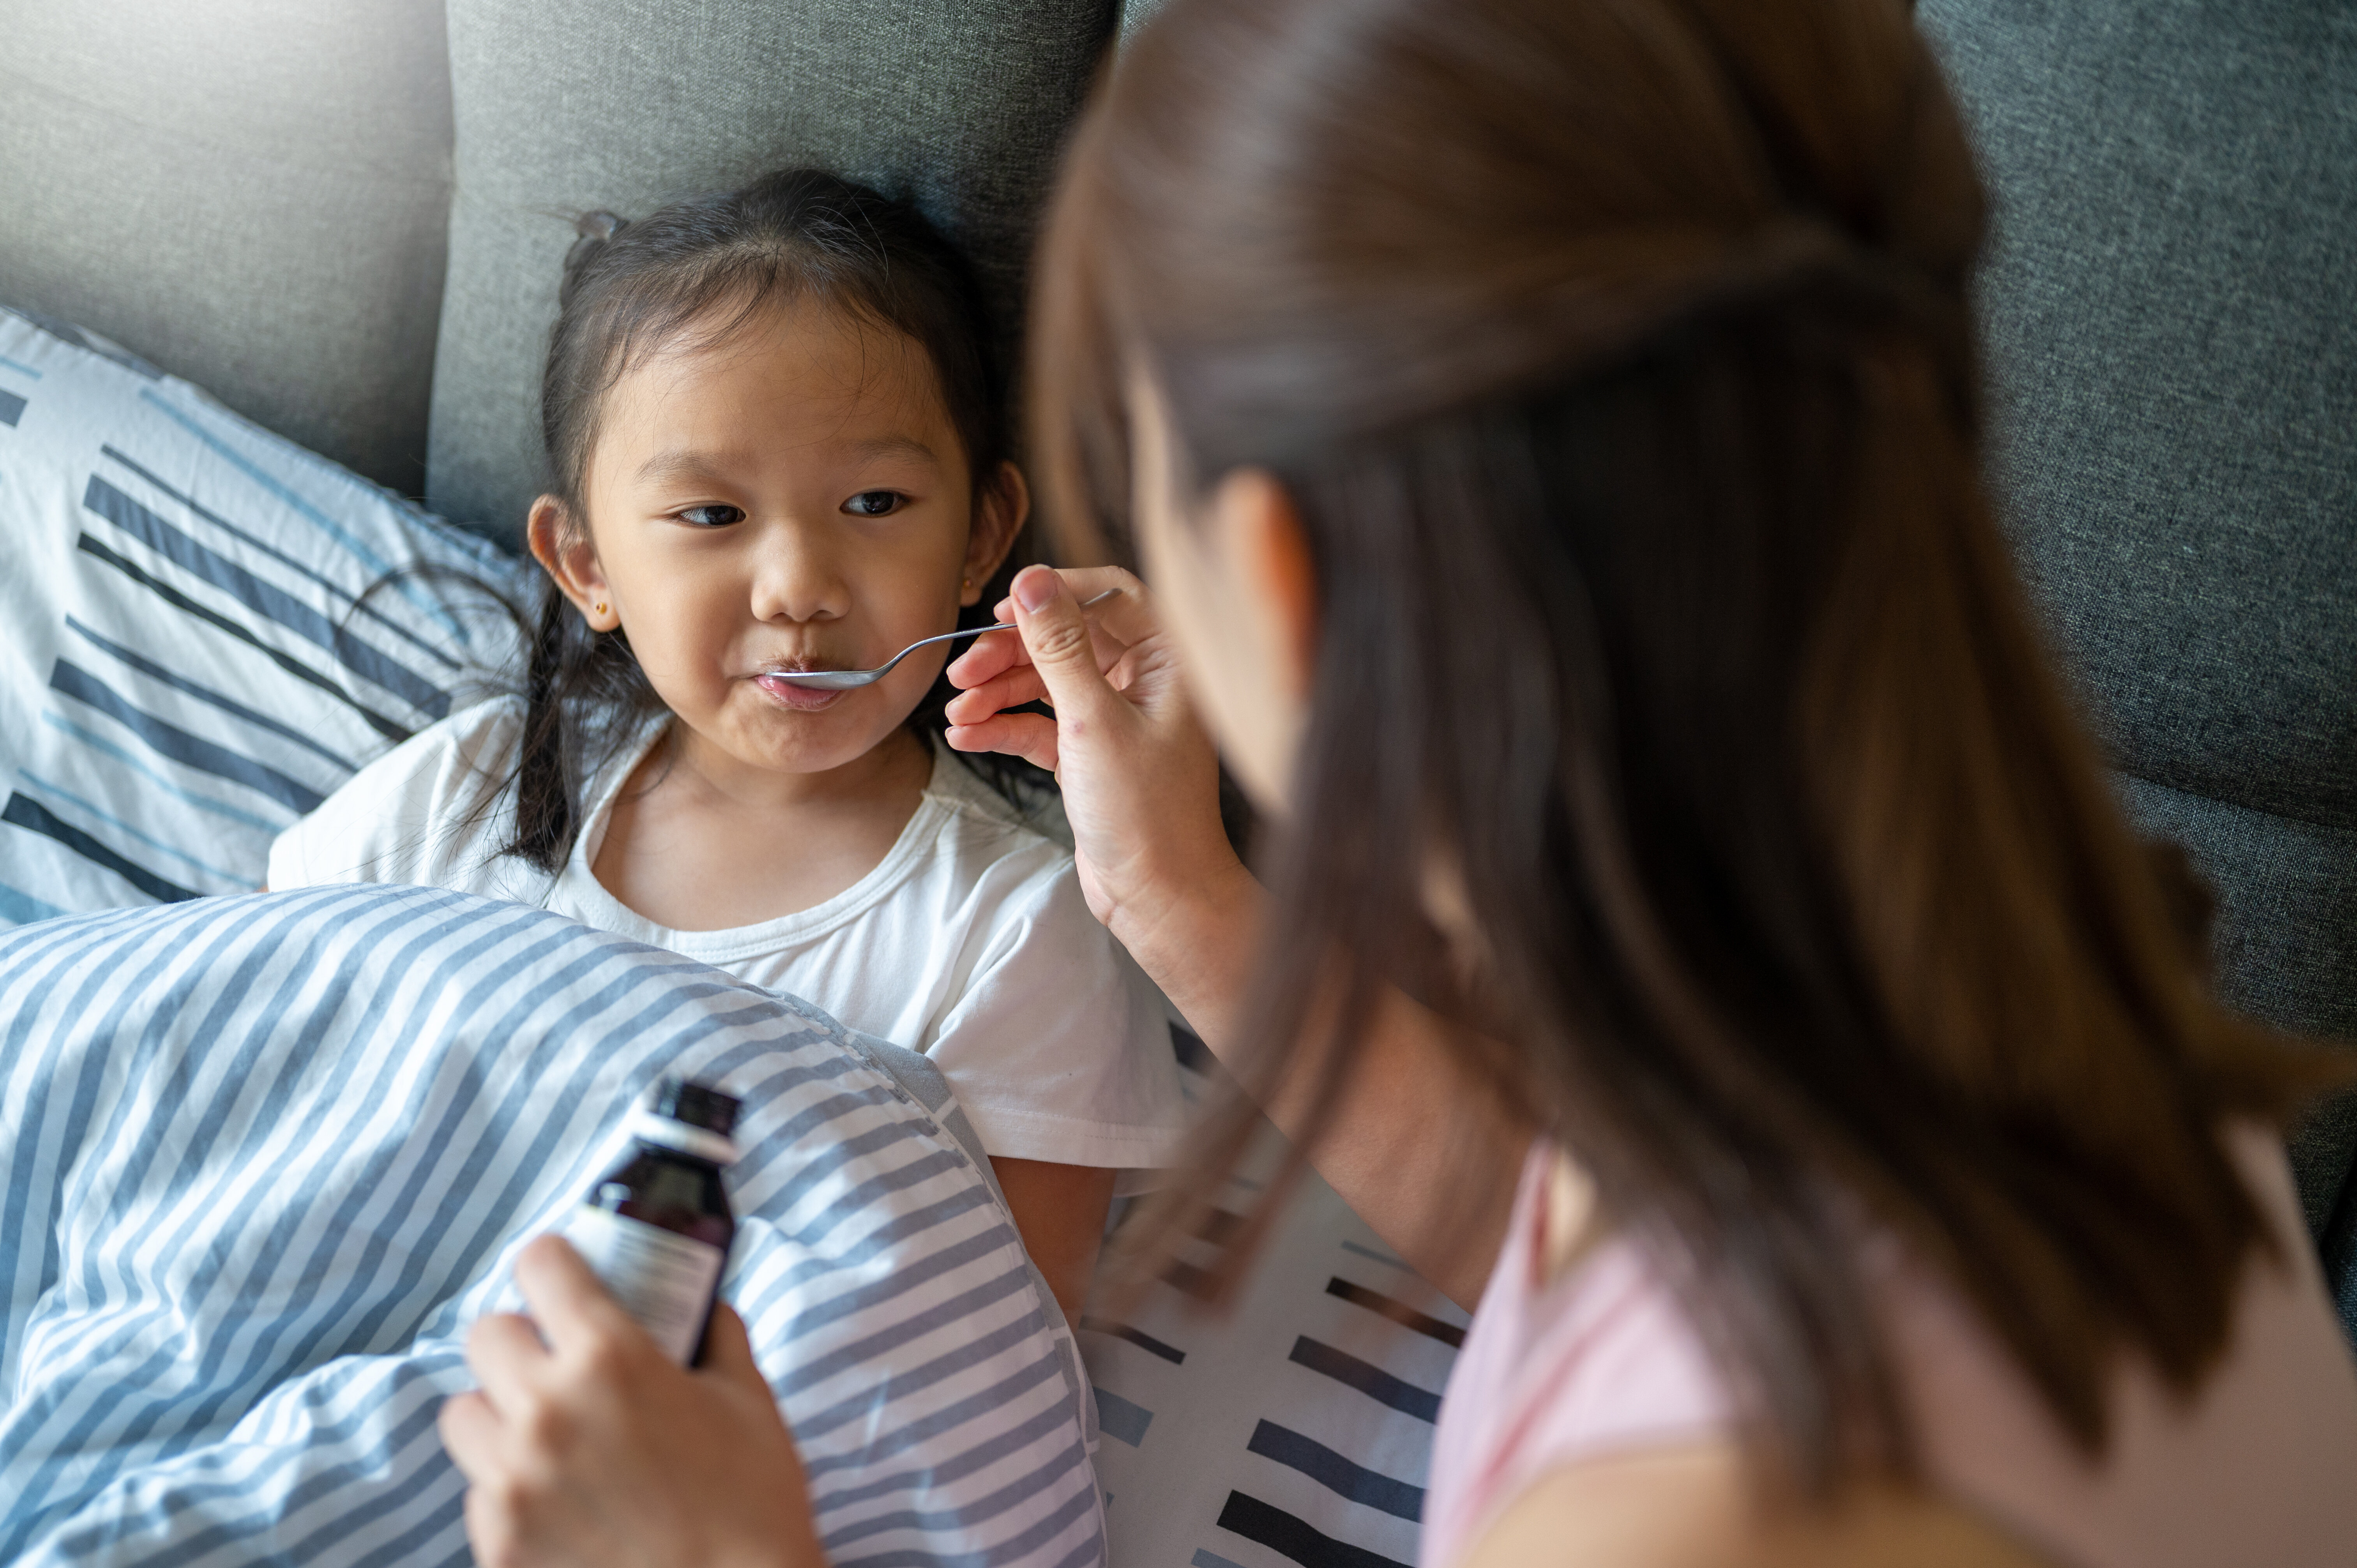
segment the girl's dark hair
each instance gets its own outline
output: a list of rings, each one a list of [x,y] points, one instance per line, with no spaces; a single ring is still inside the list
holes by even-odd
[[[565,266],[542,383],[541,415],[548,491],[560,501],[569,530],[586,528],[585,478],[607,393],[622,375],[653,353],[683,340],[718,345],[776,305],[807,297],[914,340],[931,357],[947,413],[960,438],[979,505],[1009,455],[1002,386],[987,350],[987,328],[976,286],[966,263],[912,206],[820,170],[774,172],[739,189],[681,201],[635,222],[601,211],[581,216]],[[561,867],[580,828],[584,785],[662,705],[620,632],[595,633],[548,583],[532,629],[514,832],[502,850],[551,872]],[[939,681],[909,721],[922,733],[939,732],[952,689]],[[1023,552],[1016,550],[960,624],[984,624]],[[1016,778],[1035,774],[997,759],[963,758],[1012,798]]]
[[[1034,295],[1034,446],[1048,510],[1081,551],[1128,507],[1131,377],[1151,378],[1190,487],[1248,465],[1273,472],[1298,508],[1319,590],[1313,711],[1266,872],[1274,897],[1246,1061],[1309,1056],[1333,1096],[1383,983],[1418,988],[1452,1018],[1454,1049],[1592,1173],[1604,1213],[1661,1261],[1743,1399],[1770,1469],[1822,1496],[1865,1474],[1917,1474],[1902,1391],[1862,1261],[1861,1225],[1893,1231],[1975,1307],[2076,1441],[2102,1449],[2111,1369],[2132,1353],[2189,1391],[2224,1351],[2241,1270],[2280,1247],[2220,1139],[2230,1118],[2276,1118],[2338,1070],[2215,1006],[2172,900],[2126,829],[2034,633],[1981,487],[1979,392],[1966,286],[1984,213],[1967,144],[1930,55],[1894,0],[1172,0],[1137,37],[1084,117],[1048,230]],[[1482,943],[1478,981],[1435,974],[1421,886],[1436,866],[1454,871]],[[1210,1146],[1215,1173],[1237,1157],[1251,1122],[1241,1106]]]

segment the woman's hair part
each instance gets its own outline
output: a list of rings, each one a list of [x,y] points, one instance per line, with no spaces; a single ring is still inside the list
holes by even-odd
[[[2272,1236],[2221,1139],[2230,1119],[2277,1120],[2339,1069],[2219,1008],[2176,897],[2125,825],[2034,628],[1982,487],[1978,376],[1966,288],[1984,220],[1970,150],[1931,55],[1895,0],[1170,0],[1101,85],[1068,157],[1032,300],[1032,435],[1044,510],[1077,553],[1120,546],[1130,500],[1130,378],[1150,377],[1193,485],[1257,466],[1286,485],[1317,565],[1319,651],[1290,817],[1265,865],[1273,904],[1247,1060],[1305,1051],[1332,1084],[1379,983],[1404,981],[1453,1014],[1463,1055],[1590,1169],[1605,1208],[1668,1273],[1738,1392],[1769,1469],[1821,1497],[1865,1475],[1916,1476],[1912,1423],[1861,1254],[1867,1231],[1892,1232],[1974,1307],[2075,1441],[2102,1451],[2114,1366],[2133,1354],[2189,1391],[2224,1352],[2240,1272],[2300,1239]],[[1456,866],[1488,951],[1479,988],[1435,978],[1418,875],[1432,854]],[[1234,1159],[1253,1124],[1241,1103],[1204,1144],[1211,1171]],[[1206,1181],[1166,1207],[1174,1231],[1200,1222]]]
[[[923,349],[962,448],[977,509],[996,498],[1010,455],[1001,378],[991,359],[982,300],[968,264],[914,207],[821,170],[775,172],[738,189],[682,200],[637,221],[602,211],[582,214],[566,259],[542,381],[541,422],[547,485],[571,539],[587,537],[587,478],[608,392],[628,371],[664,350],[718,347],[783,306],[812,302],[872,328],[901,335]],[[515,830],[502,850],[550,872],[561,867],[578,832],[586,783],[663,707],[620,631],[595,632],[550,583],[530,630],[525,733],[516,779]],[[1009,797],[1036,772],[1002,758],[963,758]],[[952,690],[938,681],[909,722],[938,733]],[[997,595],[987,589],[960,623],[985,624]],[[1001,590],[1027,553],[1017,545],[993,581]]]

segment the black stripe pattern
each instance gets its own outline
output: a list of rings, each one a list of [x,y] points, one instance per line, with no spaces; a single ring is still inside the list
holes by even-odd
[[[1079,1326],[1082,1331],[1101,1334],[1124,1340],[1175,1366],[1183,1364],[1186,1359],[1183,1351],[1130,1325],[1083,1316]]]
[[[84,497],[84,508],[112,522],[177,565],[225,592],[259,615],[333,654],[338,662],[382,689],[400,697],[432,719],[446,716],[451,706],[448,693],[290,595],[201,544],[97,475],[91,475]]]
[[[1364,1394],[1384,1405],[1428,1423],[1437,1423],[1440,1403],[1439,1393],[1409,1383],[1359,1358],[1305,1336],[1297,1337],[1288,1359]]]
[[[197,892],[164,878],[82,830],[62,821],[41,803],[17,792],[11,792],[0,813],[0,822],[46,837],[85,860],[119,877],[154,900],[167,904],[198,898]]]
[[[1304,1176],[1282,1208],[1237,1300],[1219,1315],[1205,1314],[1189,1299],[1204,1283],[1202,1265],[1238,1229],[1241,1212],[1269,1191],[1258,1168],[1237,1174],[1160,1277],[1169,1288],[1105,1297],[1082,1320],[1082,1344],[1096,1387],[1103,1441],[1096,1455],[1115,1560],[1168,1563],[1184,1555],[1193,1568],[1376,1568],[1417,1561],[1426,1480],[1445,1386],[1463,1335],[1463,1314],[1424,1283],[1314,1174]],[[1209,1054],[1174,1025],[1174,1056],[1216,1071]]]
[[[1307,1568],[1409,1568],[1397,1560],[1325,1534],[1299,1517],[1241,1492],[1231,1492],[1218,1519],[1218,1527],[1265,1547]]]
[[[113,718],[135,734],[154,751],[195,769],[243,785],[300,814],[317,809],[324,796],[279,771],[143,712],[94,676],[62,659],[53,666],[50,688]]]
[[[1337,1276],[1327,1286],[1328,1294],[1362,1307],[1405,1327],[1455,1348],[1462,1348],[1465,1330],[1407,1305],[1393,1297]]]
[[[395,744],[408,738],[414,731],[351,697],[336,681],[268,644],[248,628],[189,597],[85,532],[77,539],[77,549],[111,567],[173,607],[223,632],[265,656],[286,673],[337,700],[355,712],[385,739]]]
[[[1265,1419],[1257,1424],[1246,1449],[1306,1475],[1340,1496],[1405,1520],[1420,1520],[1424,1493],[1421,1487],[1392,1478],[1348,1459],[1334,1449]]]

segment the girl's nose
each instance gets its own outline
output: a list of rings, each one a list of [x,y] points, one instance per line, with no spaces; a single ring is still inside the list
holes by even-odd
[[[755,553],[750,588],[751,612],[762,622],[809,623],[836,619],[846,614],[851,601],[846,580],[829,553],[801,535],[801,530],[785,529],[773,532]]]

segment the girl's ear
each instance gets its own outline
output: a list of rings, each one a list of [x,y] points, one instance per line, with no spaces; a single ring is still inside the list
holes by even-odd
[[[1011,461],[1003,461],[990,481],[982,487],[970,532],[964,567],[965,578],[959,603],[967,607],[978,603],[985,586],[1003,563],[1028,517],[1030,500],[1027,482],[1020,468]]]
[[[530,551],[557,587],[574,604],[594,631],[612,631],[621,624],[619,605],[605,578],[586,529],[570,528],[564,503],[553,495],[543,494],[534,501],[528,519],[527,536]]]

